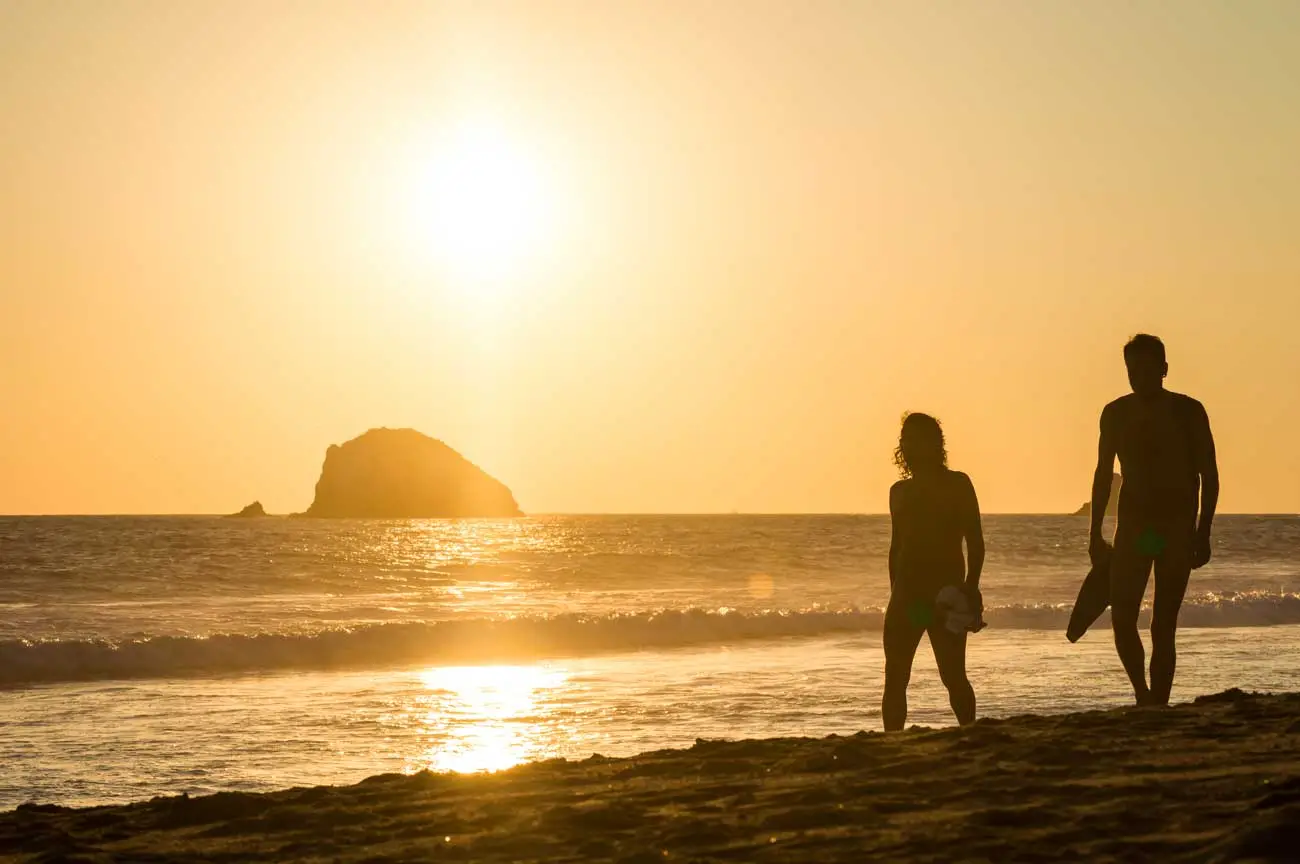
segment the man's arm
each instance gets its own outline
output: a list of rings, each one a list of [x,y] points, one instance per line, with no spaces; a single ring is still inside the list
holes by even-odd
[[[1116,453],[1115,434],[1115,410],[1112,403],[1104,409],[1101,416],[1097,463],[1092,484],[1090,534],[1090,551],[1106,542],[1102,536],[1102,527],[1110,497]]]
[[[1216,511],[1220,488],[1219,476],[1215,446],[1207,414],[1203,406],[1197,403],[1198,410],[1195,417],[1197,469],[1201,479],[1201,490],[1200,513],[1197,531],[1198,541],[1198,552],[1195,566],[1199,567],[1207,563],[1210,557],[1210,541],[1212,524]]]

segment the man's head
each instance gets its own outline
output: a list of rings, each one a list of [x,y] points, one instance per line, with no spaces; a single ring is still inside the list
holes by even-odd
[[[1140,396],[1149,396],[1154,395],[1163,389],[1163,381],[1169,371],[1166,359],[1165,346],[1159,338],[1148,334],[1137,334],[1124,347],[1124,356],[1130,384],[1134,393]]]

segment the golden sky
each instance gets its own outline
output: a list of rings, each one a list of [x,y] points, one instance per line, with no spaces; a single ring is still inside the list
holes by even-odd
[[[1100,406],[1126,391],[1120,346],[1139,329],[1161,334],[1170,348],[1170,385],[1205,402],[1219,443],[1225,511],[1300,511],[1300,159],[1300,3],[1278,2],[684,2],[145,2],[0,0],[0,513],[227,512],[259,497],[272,513],[306,508],[326,448],[374,426],[410,426],[445,440],[508,484],[528,512],[884,511],[899,416],[905,409],[932,411],[945,422],[953,465],[971,473],[987,512],[1071,510],[1088,496]]]

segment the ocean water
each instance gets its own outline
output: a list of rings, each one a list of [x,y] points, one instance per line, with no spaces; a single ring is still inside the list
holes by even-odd
[[[135,800],[156,795],[346,783],[386,771],[502,769],[527,760],[628,754],[712,738],[847,733],[879,727],[882,607],[888,600],[888,518],[842,516],[540,517],[503,521],[360,521],[138,517],[0,519],[0,810],[30,801],[80,805]],[[1126,704],[1130,697],[1103,619],[1077,646],[1063,636],[1070,603],[1087,568],[1085,521],[1059,516],[990,516],[984,522],[989,551],[983,584],[990,628],[970,638],[969,665],[983,715],[1083,710]],[[1300,517],[1224,516],[1217,521],[1214,561],[1194,575],[1182,617],[1175,701],[1227,688],[1300,689]],[[911,722],[934,726],[952,722],[927,646],[918,655],[910,692]]]

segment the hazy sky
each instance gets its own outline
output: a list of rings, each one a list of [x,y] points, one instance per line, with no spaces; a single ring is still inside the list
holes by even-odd
[[[260,498],[272,513],[306,508],[326,448],[374,426],[411,426],[443,439],[510,485],[526,511],[883,511],[900,413],[925,409],[944,420],[953,465],[971,473],[986,511],[1062,511],[1088,497],[1100,406],[1126,390],[1120,346],[1136,330],[1157,332],[1170,347],[1171,385],[1204,401],[1218,440],[1226,511],[1300,511],[1300,3],[1288,2],[652,2],[57,2],[0,2],[0,513],[225,512]]]

